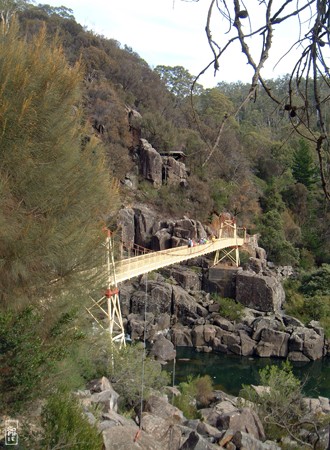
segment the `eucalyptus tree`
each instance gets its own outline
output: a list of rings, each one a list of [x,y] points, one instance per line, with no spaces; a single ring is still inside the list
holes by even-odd
[[[155,67],[155,72],[159,75],[161,79],[165,84],[169,91],[175,95],[178,99],[182,99],[188,97],[190,93],[190,88],[196,76],[191,75],[188,70],[181,66],[175,66],[173,67],[169,66],[159,65]],[[194,89],[194,94],[197,95],[203,91],[203,87],[199,84],[195,82]]]
[[[330,38],[330,3],[326,0],[257,0],[246,2],[239,0],[210,0],[206,20],[206,36],[212,55],[210,62],[200,73],[195,80],[210,67],[216,72],[221,70],[224,56],[232,52],[238,43],[243,56],[241,69],[246,70],[246,62],[253,71],[249,91],[235,112],[230,114],[236,116],[251,99],[257,99],[258,89],[263,89],[276,106],[287,112],[287,119],[293,130],[313,144],[316,152],[323,191],[326,198],[330,201],[329,175],[330,171],[330,145],[328,124],[330,75],[329,70]],[[277,62],[285,58],[288,76],[286,84],[286,93],[283,97],[275,95],[264,76],[264,64],[272,57],[279,34],[284,32],[287,37],[287,46],[281,47],[281,54]],[[218,124],[218,136],[222,134],[229,115],[225,115]],[[209,145],[208,155],[204,163],[205,165],[215,151],[219,139],[215,138],[215,145]],[[289,39],[294,34],[293,42]],[[295,49],[299,53],[293,53]]]
[[[10,22],[15,13],[22,10],[23,9],[28,7],[32,2],[31,0],[0,0],[0,21],[2,25],[7,27],[7,30]]]

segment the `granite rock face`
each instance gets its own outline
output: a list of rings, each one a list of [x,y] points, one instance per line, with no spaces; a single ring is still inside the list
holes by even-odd
[[[236,279],[236,300],[243,305],[249,308],[264,312],[273,312],[280,311],[285,298],[285,293],[282,285],[276,277],[261,275],[251,271],[238,271]]]
[[[149,144],[147,140],[141,138],[138,155],[139,154],[140,169],[141,173],[145,180],[150,181],[154,187],[160,187],[162,184],[162,171],[163,163],[161,155]]]

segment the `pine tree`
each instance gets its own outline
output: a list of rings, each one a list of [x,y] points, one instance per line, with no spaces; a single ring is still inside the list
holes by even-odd
[[[0,269],[0,305],[10,303],[18,299],[24,304],[47,293],[47,288],[82,271],[92,267],[94,251],[99,245],[102,226],[106,217],[117,207],[118,193],[111,185],[105,163],[103,147],[98,142],[88,137],[83,123],[81,106],[82,96],[82,69],[78,63],[72,67],[68,65],[61,48],[55,42],[48,44],[45,29],[29,43],[19,38],[17,23],[13,19],[9,28],[4,25],[0,35]]]
[[[297,182],[302,184],[309,188],[316,182],[316,170],[311,153],[309,149],[308,145],[305,141],[301,139],[298,147],[294,152],[293,156],[294,158],[292,168],[292,173],[294,177]]]

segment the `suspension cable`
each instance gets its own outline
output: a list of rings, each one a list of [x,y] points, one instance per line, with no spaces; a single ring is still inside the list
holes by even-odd
[[[148,280],[148,276],[146,273],[145,280],[145,293],[144,314],[144,325],[143,346],[142,364],[141,385],[141,389],[140,410],[140,416],[139,427],[141,430],[142,422],[143,400],[144,392],[144,383],[145,371],[146,349],[146,338],[147,316],[147,298]]]

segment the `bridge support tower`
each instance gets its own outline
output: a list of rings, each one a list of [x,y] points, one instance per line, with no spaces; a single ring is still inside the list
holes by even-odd
[[[214,265],[216,265],[222,261],[226,258],[235,263],[236,267],[239,267],[240,263],[239,250],[238,244],[230,248],[230,250],[224,249],[216,251],[214,261]],[[237,225],[235,220],[226,220],[221,223],[219,233],[219,238],[228,237],[234,237],[237,241]]]
[[[95,301],[92,297],[93,305],[89,308],[87,310],[97,323],[104,329],[108,329],[112,342],[119,342],[120,346],[125,346],[125,335],[119,297],[119,290],[117,284],[116,278],[114,257],[113,244],[111,237],[111,231],[106,228],[107,235],[105,243],[107,265],[106,263],[107,273],[107,286],[103,296],[99,300]],[[94,309],[101,310],[102,314],[107,318],[107,326],[105,327],[95,315]]]

